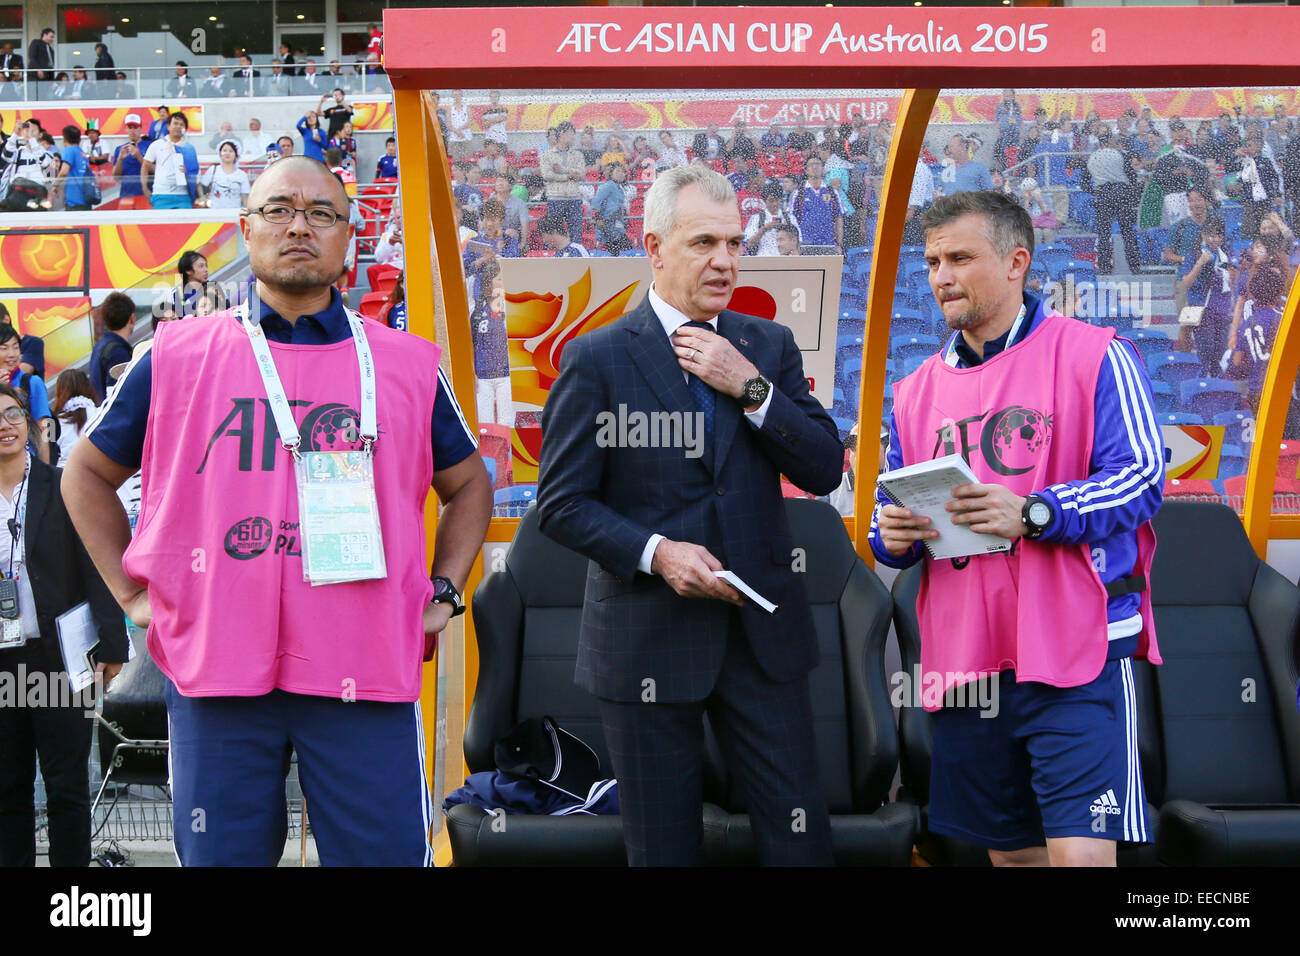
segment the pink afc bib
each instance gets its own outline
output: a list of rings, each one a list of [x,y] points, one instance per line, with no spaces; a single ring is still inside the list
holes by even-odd
[[[152,351],[152,392],[142,465],[143,495],[137,533],[123,559],[126,573],[149,588],[153,613],[147,644],[159,666],[185,696],[253,696],[279,689],[293,693],[383,701],[414,701],[419,697],[424,641],[421,614],[432,594],[424,532],[424,506],[432,480],[431,428],[440,348],[422,339],[367,322],[366,331],[376,367],[379,437],[375,445],[375,478],[388,578],[315,587],[303,581],[297,529],[297,499],[291,455],[282,448],[250,344],[237,318],[227,313],[207,320],[162,324]],[[303,438],[304,450],[358,449],[360,380],[356,348],[352,339],[326,346],[269,343]]]
[[[895,406],[904,461],[910,464],[954,453],[964,454],[980,482],[1000,483],[1023,496],[1058,482],[1081,479],[1090,473],[1096,383],[1101,364],[1114,333],[1051,312],[1025,340],[980,365],[964,369],[952,368],[937,354],[895,386]],[[1078,686],[1099,675],[1108,653],[1105,587],[1093,566],[1088,545],[1061,545],[1020,539],[1012,554],[980,555],[963,562],[926,558],[917,607],[922,641],[921,665],[928,681],[942,674],[945,689],[968,681],[973,675],[1015,668],[1017,681],[1038,681],[1058,686]],[[1143,629],[1138,655],[1159,663],[1148,591],[1142,594]],[[1138,530],[1139,572],[1149,576],[1155,541],[1149,522]]]

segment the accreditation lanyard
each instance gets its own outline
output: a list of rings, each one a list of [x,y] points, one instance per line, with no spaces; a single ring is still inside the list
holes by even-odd
[[[251,324],[245,308],[238,313],[253,349],[282,445],[293,457],[298,496],[300,533],[304,580],[315,586],[387,577],[373,471],[373,445],[377,438],[377,408],[374,363],[362,320],[348,312],[360,372],[361,394],[360,451],[302,451],[302,438],[265,336],[259,325]]]

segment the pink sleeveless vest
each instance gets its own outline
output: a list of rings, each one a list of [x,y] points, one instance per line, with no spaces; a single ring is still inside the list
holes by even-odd
[[[380,580],[313,587],[303,581],[296,491],[291,456],[281,445],[250,343],[237,318],[226,312],[210,319],[161,324],[152,351],[152,391],[142,463],[143,492],[137,533],[123,559],[126,573],[149,588],[153,614],[147,644],[159,666],[185,696],[254,696],[278,689],[299,694],[383,701],[418,700],[424,648],[422,612],[432,595],[424,532],[424,507],[432,479],[431,429],[440,348],[420,338],[368,323],[365,328],[376,366],[379,437],[375,445],[374,471],[388,577]],[[308,450],[358,449],[360,378],[352,337],[329,346],[268,343]]]
[[[980,482],[1002,484],[1022,497],[1056,483],[1086,477],[1090,472],[1096,380],[1114,331],[1049,313],[1026,339],[980,365],[959,370],[944,363],[942,354],[931,357],[915,373],[894,385],[900,444],[905,463],[924,461],[956,452],[964,455]],[[1057,686],[1079,686],[1098,677],[1108,654],[1106,589],[1094,567],[1087,543],[1070,546],[1020,539],[1012,554],[976,555],[966,562],[925,558],[917,609],[922,641],[921,665],[928,682],[943,676],[945,690],[971,679],[971,674],[1015,669],[1017,681],[1037,681]],[[1148,591],[1144,591],[1141,603],[1142,626],[1138,656],[1160,663]],[[1138,529],[1139,572],[1149,577],[1156,538],[1149,522]]]

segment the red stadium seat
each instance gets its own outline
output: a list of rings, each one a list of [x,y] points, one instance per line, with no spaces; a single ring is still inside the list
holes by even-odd
[[[357,307],[357,311],[367,318],[379,321],[379,317],[382,313],[387,300],[387,293],[370,292],[363,296]]]
[[[1170,479],[1165,482],[1164,497],[1185,497],[1194,496],[1198,498],[1204,497],[1219,498],[1219,493],[1211,481],[1198,479]]]
[[[402,270],[387,264],[376,263],[367,267],[367,276],[369,285],[372,292],[382,292],[386,294],[392,291]]]

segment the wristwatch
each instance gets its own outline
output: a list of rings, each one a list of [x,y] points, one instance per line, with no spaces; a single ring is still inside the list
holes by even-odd
[[[452,618],[461,614],[467,609],[459,593],[449,578],[439,576],[432,579],[434,586],[434,593],[430,603],[450,603],[453,607]]]
[[[1044,499],[1037,495],[1031,495],[1026,498],[1022,511],[1022,520],[1027,529],[1024,537],[1030,540],[1037,540],[1042,536],[1053,520],[1053,511],[1051,505]]]
[[[746,381],[743,386],[743,391],[740,399],[745,407],[760,405],[766,400],[771,388],[771,382],[760,375]]]

